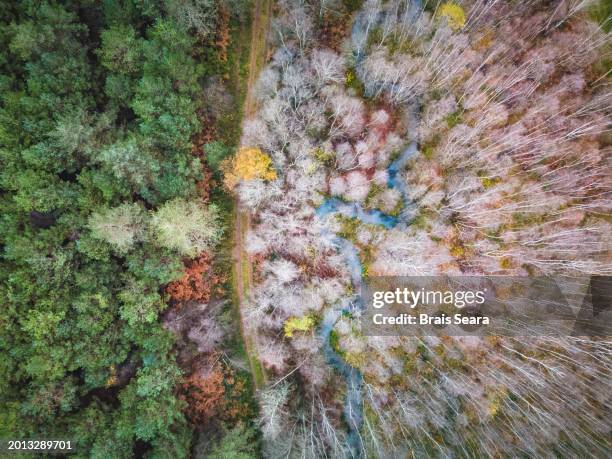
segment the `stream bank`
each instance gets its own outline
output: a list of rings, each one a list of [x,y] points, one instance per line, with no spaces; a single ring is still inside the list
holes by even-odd
[[[363,277],[363,268],[357,247],[351,241],[334,234],[328,229],[323,229],[322,237],[327,238],[332,246],[342,255],[348,266],[353,289],[356,295],[342,301],[333,308],[327,311],[319,328],[319,336],[323,343],[323,351],[326,362],[343,376],[347,384],[347,391],[343,411],[344,418],[348,429],[348,444],[351,457],[356,458],[361,457],[364,449],[360,433],[363,422],[363,402],[362,393],[363,375],[358,369],[348,364],[332,345],[332,332],[337,322],[343,314],[359,313],[366,307],[360,294]],[[405,150],[387,168],[389,188],[396,189],[400,192],[403,205],[398,218],[378,210],[364,209],[359,202],[347,202],[335,197],[328,198],[316,210],[315,214],[318,219],[325,221],[331,216],[337,213],[345,217],[354,218],[365,224],[380,225],[387,229],[397,228],[405,228],[409,225],[413,206],[408,197],[406,184],[400,175],[410,160],[418,151],[416,142],[411,142]]]

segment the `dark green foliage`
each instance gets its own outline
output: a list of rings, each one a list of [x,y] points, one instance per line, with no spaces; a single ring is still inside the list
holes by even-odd
[[[137,450],[151,457],[187,457],[191,434],[173,390],[181,374],[173,354],[174,337],[159,324],[159,314],[167,307],[162,287],[182,274],[181,254],[159,246],[146,230],[146,219],[160,206],[173,198],[194,199],[196,181],[202,178],[200,162],[191,155],[191,138],[199,129],[203,68],[194,58],[195,39],[167,13],[164,1],[49,2],[27,1],[1,3],[0,52],[0,305],[0,436],[12,438],[42,437],[75,439],[81,457],[111,458],[133,457]],[[115,223],[123,225],[118,236],[108,229]]]
[[[138,38],[135,31],[131,26],[123,24],[113,24],[111,27],[103,31],[101,35],[101,47],[98,51],[101,65],[111,72],[122,75],[136,75],[141,71],[143,62],[143,46],[144,40]]]
[[[213,170],[218,171],[221,163],[231,152],[229,148],[222,142],[218,141],[208,142],[204,147],[204,149],[206,156],[206,162]]]
[[[223,436],[207,456],[210,459],[250,459],[258,457],[257,452],[257,443],[254,428],[239,424],[231,429],[225,429]]]

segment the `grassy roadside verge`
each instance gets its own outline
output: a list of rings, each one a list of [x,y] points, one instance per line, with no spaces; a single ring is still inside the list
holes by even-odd
[[[249,297],[252,278],[252,268],[250,258],[244,249],[244,245],[249,225],[249,219],[248,214],[240,209],[237,200],[234,200],[234,247],[233,251],[234,259],[232,274],[233,300],[239,316],[240,328],[253,379],[255,391],[265,387],[266,377],[264,369],[260,362],[251,337],[245,328],[246,320],[243,314],[243,308]],[[253,114],[256,108],[252,91],[258,76],[265,63],[267,48],[267,36],[269,25],[271,9],[271,0],[255,0],[252,11],[251,27],[249,40],[241,43],[250,43],[250,48],[248,62],[248,73],[246,84],[246,92],[243,106],[242,115],[245,119]],[[238,126],[242,127],[241,122]]]
[[[219,207],[225,234],[217,249],[215,270],[221,275],[227,277],[225,288],[229,302],[224,311],[225,321],[230,329],[235,331],[227,343],[227,355],[249,364],[249,368],[240,371],[248,383],[248,388],[243,397],[250,399],[251,406],[255,406],[254,390],[261,379],[261,370],[253,364],[259,362],[252,357],[242,329],[242,323],[240,311],[240,300],[237,292],[234,257],[236,218],[236,205],[233,196],[226,191],[222,183],[222,175],[218,171],[212,173],[215,184],[211,188],[210,200]],[[241,21],[232,18],[229,30],[229,44],[227,50],[227,60],[223,66],[225,88],[231,96],[231,110],[225,110],[215,120],[216,140],[221,142],[233,152],[238,148],[240,138],[249,78],[250,43],[252,34],[252,17],[250,15]]]
[[[260,71],[265,63],[267,46],[266,39],[271,8],[271,0],[254,0],[250,17],[241,22],[236,21],[230,24],[230,44],[227,50],[227,59],[224,85],[232,96],[232,110],[227,111],[216,119],[215,124],[217,139],[225,144],[234,153],[239,145],[242,128],[242,121],[255,110],[251,92]],[[229,350],[231,354],[248,361],[252,392],[265,386],[265,375],[263,367],[260,363],[251,338],[245,328],[246,320],[243,316],[242,309],[249,296],[252,271],[250,259],[244,249],[244,243],[248,229],[249,219],[247,214],[241,211],[235,198],[222,189],[220,173],[215,173],[215,179],[218,183],[211,195],[211,200],[221,208],[226,234],[219,248],[220,254],[218,268],[224,274],[230,274],[226,287],[230,293],[231,305],[226,312],[227,319],[235,330],[239,324],[240,333],[232,340]]]

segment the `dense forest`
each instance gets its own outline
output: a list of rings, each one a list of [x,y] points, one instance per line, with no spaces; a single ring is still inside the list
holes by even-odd
[[[256,447],[245,424],[236,424],[249,410],[236,411],[248,401],[248,386],[216,354],[222,333],[205,349],[198,350],[199,362],[181,356],[181,336],[166,315],[175,314],[192,300],[208,302],[211,296],[222,296],[224,279],[219,275],[213,250],[224,234],[228,210],[225,198],[215,193],[215,173],[206,160],[207,152],[213,167],[228,153],[237,128],[227,130],[224,138],[215,135],[215,129],[239,111],[240,96],[225,73],[241,65],[239,54],[229,46],[230,37],[248,25],[248,5],[207,1],[3,1],[0,31],[0,166],[0,304],[0,438],[45,438],[73,440],[78,457],[186,457],[196,439],[193,426],[214,432],[204,449],[218,449],[217,458],[236,448],[249,452]],[[217,424],[210,420],[222,407],[226,413]],[[226,431],[225,443],[212,444]]]
[[[612,274],[611,225],[609,3],[582,1],[451,1],[367,0],[362,3],[331,1],[316,3],[287,0],[278,2],[275,49],[255,88],[260,110],[244,124],[242,146],[227,177],[252,219],[246,242],[254,264],[252,296],[244,308],[256,352],[271,383],[259,396],[261,429],[266,457],[511,457],[608,457],[610,452],[610,338],[560,335],[556,331],[532,332],[529,321],[522,320],[519,336],[475,336],[465,332],[440,336],[374,336],[368,334],[362,285],[375,276],[546,276],[576,280],[576,295],[589,284],[581,279]],[[258,173],[234,184],[244,156],[260,160]]]
[[[575,280],[576,295],[593,296],[585,279],[612,275],[610,53],[611,1],[607,0],[67,0],[0,1],[0,439],[51,439],[72,441],[71,458],[249,458],[608,457],[612,448],[610,398],[612,342],[608,338],[528,331],[527,335],[371,336],[363,327],[365,304],[361,287],[376,276],[544,276]]]

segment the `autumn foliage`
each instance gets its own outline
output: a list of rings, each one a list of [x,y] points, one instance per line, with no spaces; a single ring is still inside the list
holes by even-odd
[[[323,16],[322,20],[320,36],[321,42],[333,49],[336,50],[340,49],[342,42],[347,36],[349,25],[346,19],[349,16],[343,16],[339,15],[334,11],[326,11]]]
[[[466,17],[464,9],[459,5],[453,2],[445,2],[440,8],[438,14],[439,16],[447,19],[448,23],[452,30],[456,31],[460,29],[464,26],[466,21]]]
[[[265,153],[258,148],[250,148],[242,147],[233,158],[229,158],[223,163],[221,167],[224,173],[224,182],[229,189],[233,189],[241,180],[252,180],[256,179],[267,180],[274,180],[277,176],[276,172],[273,167],[271,158]]]
[[[229,28],[230,14],[229,10],[225,7],[221,7],[219,11],[219,21],[216,39],[216,45],[218,49],[219,54],[219,58],[221,62],[227,62],[227,49],[230,42],[230,32]]]
[[[236,377],[235,372],[220,361],[218,354],[211,354],[202,364],[199,369],[186,378],[179,388],[178,398],[186,402],[186,414],[192,423],[205,424],[215,419],[228,421],[247,416],[250,412],[247,404],[241,400],[245,388],[243,380]]]
[[[182,278],[169,284],[166,288],[166,292],[170,295],[173,303],[180,305],[190,301],[197,301],[205,303],[209,301],[212,293],[216,292],[221,293],[221,286],[224,280],[223,278],[213,272],[212,257],[209,253],[203,253],[202,255],[187,263],[184,274]]]

